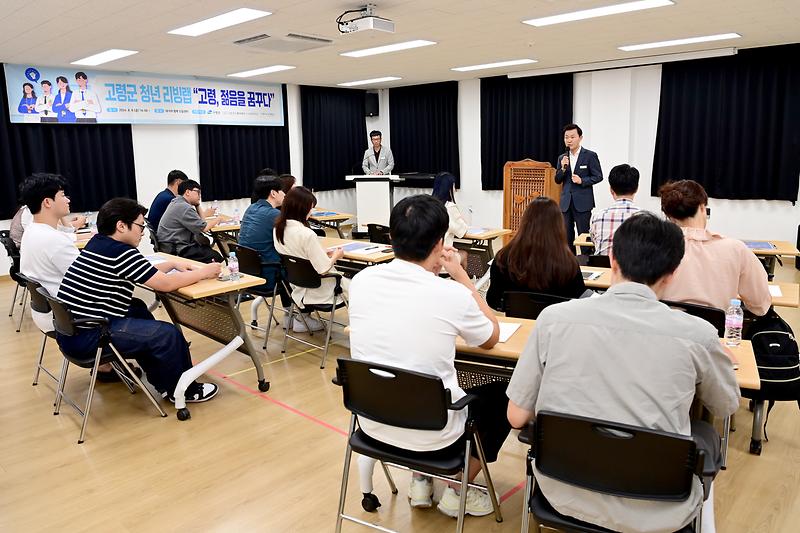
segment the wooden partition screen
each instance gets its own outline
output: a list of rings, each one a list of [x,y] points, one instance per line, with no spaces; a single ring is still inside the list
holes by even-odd
[[[514,162],[510,161],[504,165],[504,180],[503,227],[511,230],[515,233],[519,227],[524,211],[533,199],[543,195],[551,198],[555,201],[559,202],[562,186],[554,182],[555,170],[549,162],[540,162],[529,159]]]

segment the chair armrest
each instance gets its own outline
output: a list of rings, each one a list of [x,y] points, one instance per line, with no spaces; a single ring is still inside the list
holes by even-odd
[[[531,420],[525,427],[521,429],[518,436],[518,440],[523,443],[528,445],[533,446],[535,439],[535,420]]]
[[[335,278],[335,288],[334,290],[336,293],[341,292],[341,285],[342,273],[327,273],[322,275],[321,273],[320,278],[324,279],[325,278]]]
[[[92,326],[106,328],[109,324],[108,319],[102,318],[88,318],[86,319],[73,319],[73,325],[78,326]]]
[[[453,410],[458,411],[462,410],[467,406],[472,403],[479,400],[478,396],[471,394],[467,394],[455,403],[450,402],[448,406],[448,410]]]

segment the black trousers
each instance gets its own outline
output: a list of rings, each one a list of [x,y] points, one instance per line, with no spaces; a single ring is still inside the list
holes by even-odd
[[[583,212],[577,211],[575,208],[574,202],[571,201],[568,210],[563,212],[568,245],[574,252],[575,231],[573,226],[577,226],[578,234],[587,233],[589,232],[591,214],[591,210]]]
[[[480,438],[487,464],[497,460],[498,454],[511,429],[507,416],[508,399],[506,395],[507,382],[498,381],[478,386],[464,391],[477,396],[481,400],[470,407],[470,415],[476,419],[477,432]],[[466,434],[445,449],[464,449]],[[471,449],[471,456],[479,459],[477,450],[474,445]]]

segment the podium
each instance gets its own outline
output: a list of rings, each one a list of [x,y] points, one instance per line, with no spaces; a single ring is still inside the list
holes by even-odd
[[[356,182],[356,215],[358,222],[358,231],[367,231],[367,224],[374,223],[388,226],[391,210],[394,204],[392,184],[403,180],[399,175],[347,175],[346,180]]]

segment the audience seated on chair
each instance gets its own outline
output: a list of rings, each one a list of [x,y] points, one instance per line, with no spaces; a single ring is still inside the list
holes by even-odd
[[[256,201],[248,207],[242,218],[238,240],[239,244],[256,250],[259,254],[263,263],[280,263],[280,256],[276,250],[273,239],[275,223],[280,214],[279,209],[283,202],[285,195],[281,187],[281,183],[275,178],[266,179],[258,176],[254,182],[253,197]],[[263,288],[271,291],[275,286],[279,266],[262,266],[261,276],[267,280]],[[278,288],[284,308],[288,308],[290,304],[289,297],[282,289],[280,282]]]
[[[157,292],[170,292],[205,279],[211,279],[219,275],[221,265],[216,263],[198,267],[179,262],[167,261],[154,266],[137,249],[144,231],[144,215],[147,210],[134,200],[123,198],[108,200],[100,209],[97,220],[98,234],[94,236],[67,270],[58,292],[58,298],[66,304],[76,319],[106,318],[110,321],[109,329],[112,342],[123,354],[135,358],[144,371],[148,380],[163,397],[171,399],[181,374],[192,366],[188,345],[179,329],[171,323],[156,321],[143,302],[132,297],[135,284],[142,284]],[[72,336],[58,336],[57,340],[62,351],[77,357],[92,353],[96,348],[99,333],[97,329],[87,329],[82,333]],[[193,382],[186,390],[186,402],[206,401],[217,393],[217,385],[210,383]]]
[[[694,303],[726,310],[732,298],[740,298],[747,309],[755,315],[764,316],[772,304],[767,273],[757,258],[742,241],[725,237],[708,229],[706,210],[708,196],[701,185],[691,179],[664,184],[659,191],[663,212],[682,229],[685,240],[686,251],[682,261],[675,274],[673,282],[666,288],[663,299],[672,301]]]
[[[163,251],[186,258],[208,263],[213,261],[222,262],[222,256],[216,251],[212,249],[208,240],[203,234],[209,231],[221,221],[217,217],[207,221],[200,215],[198,209],[201,199],[201,187],[195,180],[187,180],[180,183],[178,187],[178,195],[169,204],[160,221],[157,232],[157,237]]]
[[[615,233],[611,288],[601,296],[568,302],[544,309],[519,359],[508,388],[508,417],[513,427],[522,428],[540,411],[587,417],[685,435],[692,435],[689,409],[695,397],[716,416],[725,417],[736,411],[739,403],[739,391],[732,362],[710,323],[668,307],[657,300],[670,283],[684,253],[684,239],[678,227],[647,212],[626,220]],[[695,478],[694,490],[686,501],[652,502],[607,495],[566,484],[543,475],[534,467],[534,475],[543,495],[559,513],[616,531],[676,531],[692,521],[700,510],[704,493],[699,478]],[[713,524],[713,496],[703,508],[704,526]]]
[[[26,229],[33,221],[34,216],[29,207],[23,203],[23,204],[17,211],[11,221],[9,230],[11,238],[19,249],[21,248],[22,238]],[[85,216],[81,215],[72,215],[68,214],[57,221],[57,229],[67,233],[73,233],[77,230],[85,226],[87,221]],[[35,173],[31,176],[48,175],[45,173]],[[21,184],[20,189],[20,198],[23,197]]]
[[[594,255],[609,255],[612,249],[614,231],[628,218],[641,209],[633,204],[634,196],[638,190],[639,172],[636,168],[626,164],[620,164],[611,169],[608,179],[611,195],[614,200],[612,205],[600,211],[593,213],[590,224],[590,235],[595,247]]]
[[[527,291],[573,298],[578,298],[586,292],[584,281],[576,258],[567,244],[562,213],[559,207],[552,199],[540,195],[530,203],[523,214],[519,229],[513,239],[497,253],[490,270],[490,285],[485,299],[493,309],[503,310],[502,296],[507,291]]]
[[[42,285],[52,297],[57,295],[62,280],[69,267],[79,254],[72,237],[66,233],[57,229],[61,220],[70,214],[70,200],[65,194],[66,183],[61,176],[53,174],[37,173],[27,178],[21,185],[21,193],[28,212],[33,214],[31,220],[22,236],[22,242],[26,244],[20,251],[20,270],[22,274]],[[41,313],[31,308],[32,318],[39,329],[44,332],[54,331],[52,313]],[[100,366],[97,377],[99,382],[116,382],[120,379],[108,363]]]
[[[169,204],[178,194],[179,184],[189,179],[184,172],[176,169],[169,172],[167,179],[167,187],[155,197],[148,212],[148,219],[153,228],[157,231],[161,219]]]
[[[304,187],[294,187],[284,198],[281,209],[281,213],[275,224],[273,240],[275,248],[279,254],[293,256],[310,261],[316,271],[320,274],[335,272],[334,264],[345,255],[341,247],[330,251],[323,248],[318,236],[309,226],[308,219],[317,201],[312,192]],[[335,280],[328,278],[322,280],[321,287],[313,289],[292,286],[292,297],[297,304],[302,307],[303,303],[312,304],[333,304],[333,292]],[[304,332],[308,328],[315,330],[322,330],[324,326],[321,322],[308,316],[304,321],[295,320],[292,327],[295,332]],[[342,284],[345,294],[348,292],[349,280],[342,278]]]
[[[443,204],[430,196],[419,195],[403,199],[393,208],[390,218],[390,230],[395,256],[392,262],[367,268],[355,276],[351,283],[350,300],[351,354],[353,358],[439,376],[455,401],[466,394],[459,386],[454,365],[456,335],[460,336],[470,345],[490,349],[499,339],[499,326],[496,317],[478,294],[460,263],[454,248],[444,246],[444,238],[448,228],[448,214]],[[463,445],[464,426],[467,414],[461,411],[450,411],[448,425],[441,431],[429,431],[400,429],[368,420],[359,420],[360,428],[370,437],[393,446],[414,451],[429,451]],[[494,383],[467,390],[482,399],[478,420],[478,430],[488,462],[494,462],[510,428],[502,416],[507,404],[502,383]],[[432,487],[431,479],[415,474],[409,489],[411,505],[417,507],[431,507]],[[493,511],[491,500],[487,494],[470,487],[467,496],[467,514],[483,516]],[[458,484],[446,488],[438,507],[445,514],[456,517],[458,510]],[[473,479],[480,469],[480,463],[474,454],[470,463],[469,480]],[[438,277],[443,266],[452,279]]]

